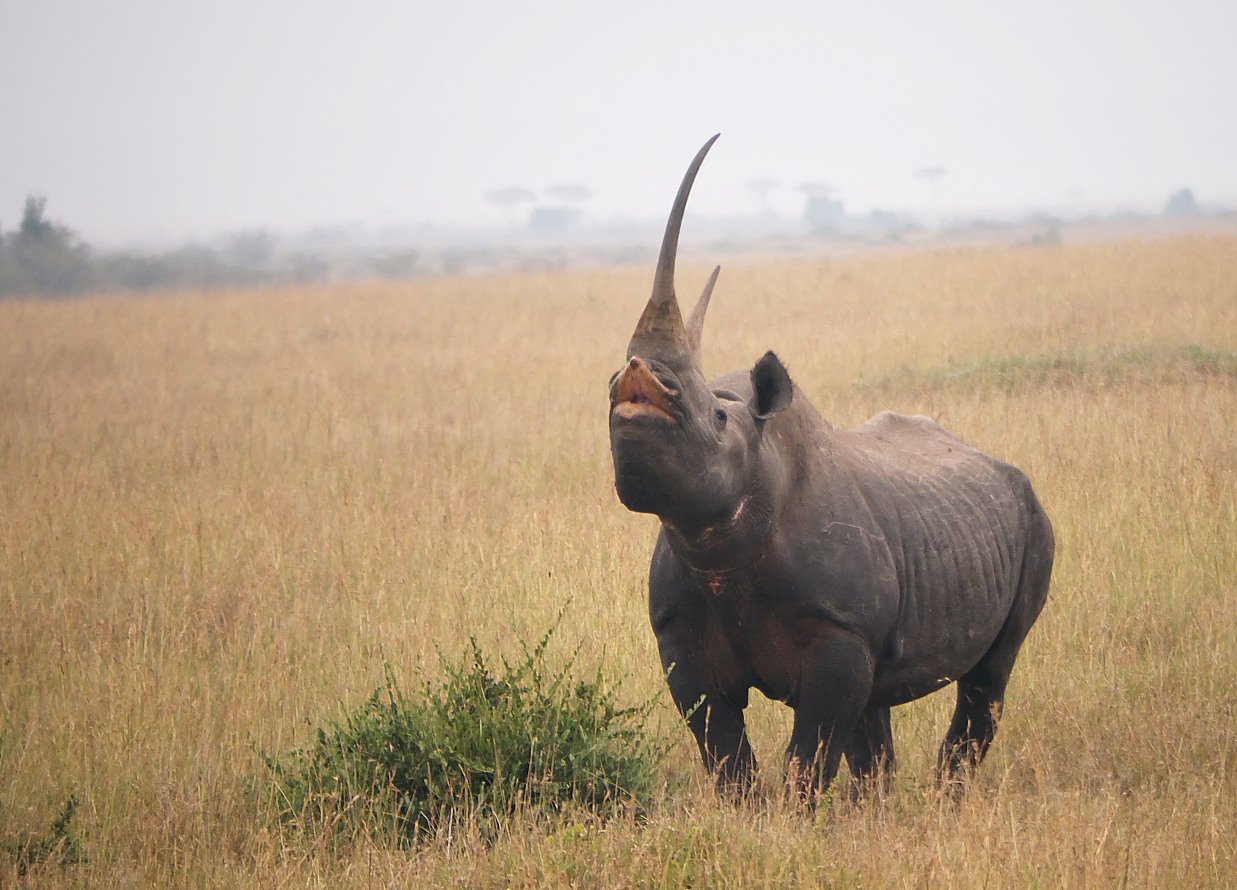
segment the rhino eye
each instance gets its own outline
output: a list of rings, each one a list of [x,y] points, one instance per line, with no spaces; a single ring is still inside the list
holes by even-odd
[[[724,409],[718,408],[715,413],[716,423],[719,430],[725,428],[728,418],[728,416]]]

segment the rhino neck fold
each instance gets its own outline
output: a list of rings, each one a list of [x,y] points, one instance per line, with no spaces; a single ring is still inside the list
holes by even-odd
[[[775,508],[770,500],[753,493],[743,497],[729,515],[712,522],[693,520],[678,522],[664,517],[662,522],[668,542],[678,558],[691,570],[713,585],[719,577],[729,578],[732,584],[744,576],[750,576],[754,567],[764,562],[772,551],[774,525],[772,519]]]

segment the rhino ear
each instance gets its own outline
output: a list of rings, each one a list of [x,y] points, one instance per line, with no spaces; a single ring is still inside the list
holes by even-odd
[[[770,350],[757,362],[750,372],[750,376],[753,387],[753,395],[749,403],[749,408],[758,420],[767,420],[790,405],[793,397],[793,385],[787,370],[774,353]]]

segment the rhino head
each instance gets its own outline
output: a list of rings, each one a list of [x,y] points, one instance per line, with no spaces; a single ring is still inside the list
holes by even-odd
[[[701,338],[704,318],[720,267],[714,270],[686,324],[675,295],[674,276],[678,240],[688,195],[705,156],[718,136],[714,136],[700,149],[683,178],[668,219],[650,297],[627,347],[627,364],[611,378],[609,426],[617,494],[629,510],[655,514],[683,531],[704,527],[735,516],[759,482],[761,441],[766,421],[791,404],[793,388],[785,368],[771,351],[758,361],[749,374],[750,385],[727,378],[728,387],[708,384],[701,363]]]

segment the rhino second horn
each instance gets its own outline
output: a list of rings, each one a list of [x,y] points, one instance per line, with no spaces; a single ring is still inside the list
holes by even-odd
[[[686,329],[688,341],[692,351],[694,364],[699,368],[703,369],[701,344],[704,321],[710,299],[720,271],[720,265],[715,267],[688,320]]]

